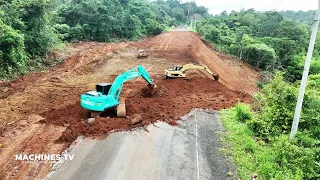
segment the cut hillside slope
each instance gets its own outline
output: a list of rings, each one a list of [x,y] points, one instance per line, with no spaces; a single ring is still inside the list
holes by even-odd
[[[258,76],[258,73],[246,63],[239,59],[233,58],[230,56],[225,55],[224,59],[220,58],[217,52],[214,52],[212,48],[203,43],[204,40],[198,39],[200,38],[195,38],[191,46],[191,50],[193,55],[197,61],[201,64],[205,64],[206,65],[218,74],[220,78],[219,81],[226,86],[231,89],[248,93],[252,95],[257,92],[256,84]]]
[[[217,52],[205,41],[196,33],[192,32],[188,32],[167,32],[155,37],[147,39],[146,41],[138,43],[141,46],[148,49],[157,55],[155,56],[160,58],[168,56],[170,53],[170,58],[171,62],[176,63],[184,64],[189,63],[195,63],[204,64],[214,71],[219,75],[220,79],[219,81],[230,89],[247,93],[251,95],[258,91],[256,84],[258,76],[258,72],[249,65],[241,60],[231,56],[227,55],[222,55],[218,52]]]
[[[41,179],[48,172],[51,164],[23,163],[14,160],[14,155],[36,153],[53,154],[60,153],[79,135],[104,138],[110,131],[130,130],[136,127],[140,127],[159,120],[171,123],[194,108],[207,108],[219,110],[233,106],[240,100],[248,103],[252,100],[250,94],[255,88],[254,84],[244,80],[236,75],[246,74],[254,82],[256,73],[248,67],[237,66],[233,59],[221,59],[215,56],[215,52],[205,46],[197,34],[189,32],[168,32],[155,37],[151,37],[139,42],[125,43],[80,43],[72,45],[73,52],[60,64],[46,71],[25,76],[16,81],[5,83],[0,88],[0,115],[1,133],[0,142],[0,179]],[[95,85],[102,82],[112,82],[117,75],[139,65],[144,66],[159,87],[159,91],[155,96],[149,97],[142,93],[147,84],[141,77],[125,83],[121,97],[127,97],[128,119],[121,119],[102,117],[92,123],[88,123],[87,111],[81,107],[79,103],[80,95],[85,92],[94,89]],[[170,79],[172,80],[164,80],[164,70],[176,64],[203,62],[218,72],[221,78],[220,82],[214,81],[195,71],[190,75],[190,81]],[[143,48],[151,55],[146,59],[137,59],[137,50]],[[143,119],[140,124],[132,124],[131,120],[139,116]],[[209,58],[216,58],[211,62]],[[198,47],[198,51],[192,50]],[[231,84],[235,82],[239,84]]]

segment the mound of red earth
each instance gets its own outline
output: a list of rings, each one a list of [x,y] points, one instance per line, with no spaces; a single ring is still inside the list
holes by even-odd
[[[177,125],[180,117],[194,108],[200,108],[221,109],[233,106],[238,100],[246,102],[251,100],[250,95],[257,91],[256,84],[258,73],[247,64],[236,58],[216,52],[209,44],[202,40],[200,36],[191,32],[168,32],[136,42],[116,43],[109,43],[83,42],[71,44],[65,50],[56,52],[51,59],[64,59],[60,64],[37,73],[33,73],[10,82],[3,82],[0,86],[0,112],[0,142],[2,146],[0,150],[0,167],[0,179],[43,179],[50,169],[50,164],[20,164],[12,158],[15,153],[61,153],[66,146],[80,135],[84,135],[88,137],[104,137],[110,132],[114,131],[129,130],[136,127],[143,127],[158,120],[167,122],[171,125]],[[126,97],[127,113],[129,117],[124,119],[101,117],[88,124],[88,112],[79,105],[79,98],[82,93],[94,88],[96,84],[103,82],[113,82],[115,76],[140,64],[144,66],[158,85],[158,90],[155,94],[143,88],[147,82],[138,79],[126,82],[121,97]],[[188,81],[180,79],[163,80],[164,69],[188,63],[205,64],[221,76],[219,82],[214,81],[204,78],[189,76],[192,80]],[[149,59],[136,59],[138,49],[143,49],[150,54]],[[19,172],[13,167],[20,166]]]
[[[158,79],[157,81],[157,91],[153,96],[146,92],[146,88],[142,88],[136,93],[126,98],[126,105],[128,118],[121,118],[99,117],[93,122],[89,123],[87,122],[88,116],[87,111],[81,107],[80,108],[79,102],[71,106],[61,109],[53,109],[42,114],[41,114],[45,119],[40,122],[67,127],[58,141],[70,143],[76,139],[79,135],[83,135],[91,137],[105,137],[106,134],[111,131],[116,131],[129,130],[138,127],[142,127],[158,121],[164,121],[170,123],[168,124],[176,125],[175,121],[180,119],[180,117],[195,108],[206,108],[218,110],[234,106],[238,101],[250,103],[251,99],[251,96],[243,93],[230,90],[217,81],[214,81],[204,77],[194,77],[189,80],[177,79],[164,80]],[[142,119],[137,123],[132,123],[132,119],[137,115]]]
[[[158,36],[145,40],[136,44],[140,46],[147,48],[152,47],[151,49],[153,56],[160,58],[165,58],[173,62],[177,62],[177,64],[184,64],[188,63],[203,64],[207,66],[220,76],[220,82],[224,85],[230,89],[237,90],[243,92],[248,93],[252,95],[258,91],[258,90],[255,84],[257,80],[258,76],[258,72],[253,69],[250,65],[243,61],[234,57],[221,53],[217,52],[213,46],[208,42],[202,39],[200,35],[196,33],[192,32],[167,32]]]

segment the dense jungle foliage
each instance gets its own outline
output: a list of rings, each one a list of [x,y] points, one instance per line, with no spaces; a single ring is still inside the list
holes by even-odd
[[[309,20],[311,19],[314,19],[316,12],[315,10],[311,10],[304,12],[306,11],[293,11],[287,10],[289,11],[280,11],[280,14],[286,19],[293,21],[297,23],[309,25],[313,24],[311,23],[313,22]]]
[[[136,40],[144,36],[159,34],[169,27],[187,23],[188,19],[196,14],[201,17],[206,16],[208,10],[202,6],[197,6],[194,2],[188,3],[181,3],[177,0],[169,0],[165,1],[161,0],[154,1],[140,0],[23,0],[0,0],[0,79],[5,80],[25,74],[35,67],[38,68],[47,64],[46,57],[54,48],[59,47],[65,42],[80,41],[91,41],[108,42],[120,40]]]
[[[265,12],[257,12],[253,9],[243,10],[239,12],[233,11],[228,15],[225,11],[219,15],[209,17],[197,23],[196,30],[207,40],[211,42],[220,50],[236,56],[246,61],[253,66],[263,70],[270,71],[277,69],[286,72],[285,76],[286,80],[293,82],[301,78],[304,64],[305,56],[308,46],[310,35],[310,29],[308,25],[294,22],[285,18],[278,12],[273,11]],[[318,36],[312,64],[310,72],[312,74],[320,74],[320,32]],[[313,22],[314,17],[310,16],[309,23]],[[286,17],[295,17],[294,15]],[[296,14],[300,14],[298,11]]]
[[[298,134],[294,141],[289,141],[289,136],[296,103],[298,90],[303,68],[310,35],[310,26],[313,21],[315,11],[301,12],[286,11],[280,12],[271,11],[265,12],[258,12],[253,9],[228,12],[223,12],[219,15],[209,15],[207,9],[194,3],[181,3],[177,0],[159,0],[155,1],[137,0],[0,0],[0,80],[6,80],[11,79],[48,65],[47,57],[53,50],[62,46],[65,42],[86,41],[110,42],[125,40],[136,40],[144,36],[156,35],[173,26],[189,24],[191,19],[203,19],[195,23],[195,30],[219,50],[234,55],[247,62],[261,71],[260,83],[258,83],[261,92],[254,96],[254,101],[251,106],[240,104],[236,107],[222,112],[222,118],[229,133],[225,139],[232,145],[232,154],[238,167],[240,177],[247,180],[254,172],[259,174],[261,179],[320,179],[320,80],[320,32],[318,35],[311,65],[310,74]]]
[[[319,92],[320,86],[319,75],[311,75],[309,80],[299,126],[299,130],[294,140],[289,140],[289,135],[293,118],[299,85],[283,81],[283,73],[277,72],[274,79],[268,82],[254,98],[253,105],[238,104],[235,108],[221,111],[221,118],[228,132],[224,139],[232,146],[230,153],[232,154],[234,160],[238,167],[238,172],[241,179],[245,179],[255,173],[259,174],[259,179],[299,180],[303,180],[307,179],[314,180],[320,178],[320,100]]]

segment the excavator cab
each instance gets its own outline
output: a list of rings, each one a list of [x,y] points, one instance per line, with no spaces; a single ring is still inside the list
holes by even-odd
[[[175,71],[180,71],[178,70],[182,69],[183,66],[179,65],[175,65],[173,69]]]
[[[96,90],[97,92],[101,92],[103,95],[107,95],[108,94],[110,89],[112,85],[112,83],[101,83],[96,85]]]

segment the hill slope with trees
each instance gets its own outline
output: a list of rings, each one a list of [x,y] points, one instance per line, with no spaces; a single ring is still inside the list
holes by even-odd
[[[222,118],[229,133],[226,140],[232,144],[232,154],[237,164],[240,177],[246,179],[254,173],[258,173],[261,179],[320,179],[320,81],[320,34],[318,33],[302,114],[297,138],[293,141],[289,141],[289,134],[294,113],[299,84],[302,74],[310,33],[309,27],[313,20],[314,11],[302,12],[285,11],[281,12],[272,11],[266,12],[258,12],[253,9],[233,11],[229,14],[225,12],[215,16],[208,14],[208,9],[202,6],[197,6],[194,2],[182,3],[177,0],[160,0],[154,1],[138,0],[0,0],[0,80],[9,80],[50,65],[46,58],[57,48],[68,42],[87,41],[109,42],[118,41],[137,40],[142,37],[159,34],[170,27],[190,23],[190,19],[202,19],[195,24],[196,31],[219,50],[237,57],[247,62],[260,71],[261,76],[258,85],[261,91],[255,97],[251,106],[240,104],[235,108],[222,112]]]
[[[222,111],[222,119],[228,131],[226,139],[232,146],[232,154],[237,164],[240,177],[244,180],[254,173],[258,173],[261,179],[320,179],[320,95],[320,84],[319,80],[320,70],[320,32],[318,35],[311,65],[310,73],[299,126],[299,131],[294,141],[288,141],[296,104],[299,85],[303,69],[310,36],[310,31],[308,27],[312,24],[314,18],[311,14],[315,12],[310,10],[306,13],[296,12],[258,12],[253,9],[239,11],[233,11],[228,15],[225,11],[219,15],[207,17],[196,24],[196,30],[208,41],[221,51],[234,55],[247,62],[261,71],[261,77],[259,82],[260,92],[255,97],[252,105],[239,104],[236,108]]]
[[[293,11],[289,10],[287,11],[281,11],[279,12],[285,19],[296,22],[296,23],[305,24],[309,26],[312,24],[312,20],[311,22],[310,20],[314,19],[316,12],[315,10],[303,11]]]
[[[181,24],[186,24],[189,18],[196,14],[201,17],[207,15],[208,10],[202,6],[197,6],[194,2],[182,3],[177,0],[170,0],[166,1],[160,0],[155,1],[139,0],[28,0],[24,1],[16,0],[0,0],[0,27],[1,31],[0,50],[0,79],[10,79],[27,73],[33,69],[38,69],[45,65],[49,65],[45,58],[57,47],[61,46],[64,42],[83,41],[88,41],[109,42],[121,40],[136,40],[144,36],[155,35],[159,34],[169,27]]]
[[[305,58],[304,57],[308,46],[310,30],[303,24],[299,24],[284,18],[280,13],[275,11],[265,12],[257,12],[253,9],[239,11],[238,12],[234,11],[229,14],[225,12],[219,15],[209,17],[197,23],[196,30],[207,40],[213,43],[220,50],[238,57],[246,61],[257,68],[268,71],[272,71],[276,69],[284,71],[286,79],[292,82],[301,78]],[[314,60],[311,69],[311,74],[316,74],[320,73],[320,57],[319,53],[320,47],[320,32],[317,39]],[[314,17],[309,20],[312,24]]]

